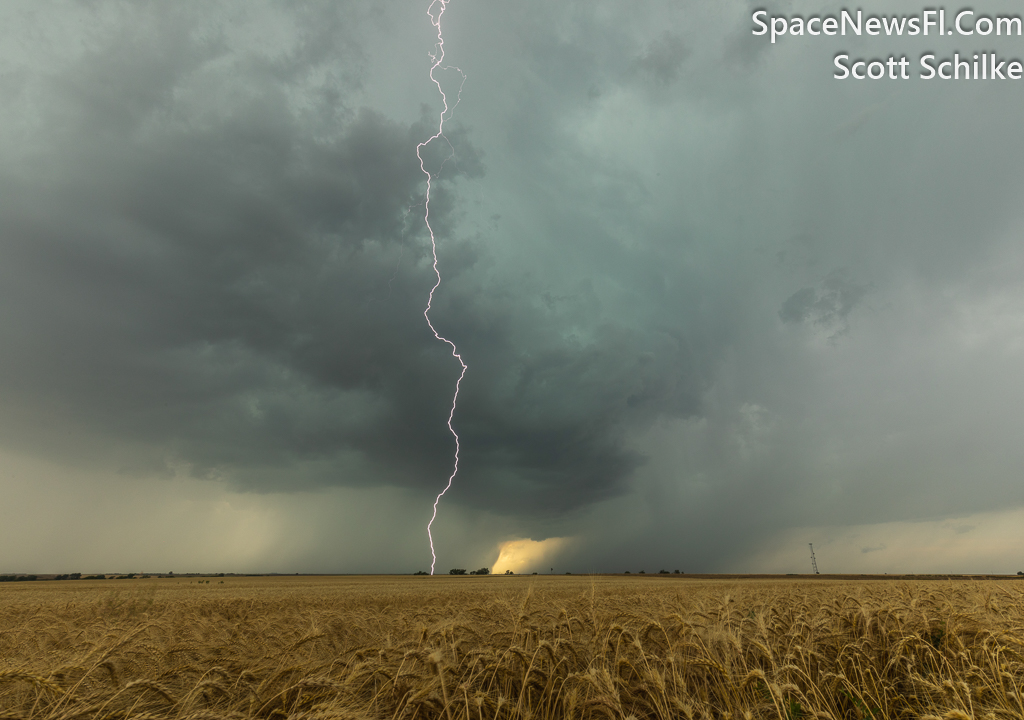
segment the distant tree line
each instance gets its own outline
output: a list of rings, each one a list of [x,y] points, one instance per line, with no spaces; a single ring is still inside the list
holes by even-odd
[[[108,579],[108,575],[102,574],[90,575],[84,576],[80,573],[74,573],[58,574],[51,577],[40,577],[34,574],[22,574],[0,575],[0,582],[34,581],[39,580],[55,580],[59,581],[70,580],[101,580]],[[138,575],[134,573],[112,576],[116,579],[123,579],[150,578],[151,576],[146,574]],[[223,577],[223,573],[216,576]]]

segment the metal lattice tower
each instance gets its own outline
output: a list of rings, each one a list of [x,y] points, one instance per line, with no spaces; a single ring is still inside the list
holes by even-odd
[[[813,549],[813,544],[809,543],[813,573],[815,574],[819,574]]]

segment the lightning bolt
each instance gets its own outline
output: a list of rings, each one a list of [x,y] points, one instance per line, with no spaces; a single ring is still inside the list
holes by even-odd
[[[452,151],[444,162],[454,156],[454,149],[444,135],[443,128],[446,115],[450,118],[461,97],[461,85],[455,102],[449,110],[447,97],[439,81],[435,76],[435,72],[440,66],[442,70],[454,69],[461,75],[464,84],[465,76],[458,67],[441,67],[444,57],[444,42],[441,29],[441,19],[450,0],[433,0],[427,10],[432,26],[437,29],[437,41],[434,52],[430,54],[432,64],[429,73],[430,78],[437,88],[443,101],[443,108],[440,113],[437,133],[425,141],[417,145],[416,152],[420,167],[426,178],[425,223],[430,236],[433,260],[433,268],[437,279],[429,294],[427,304],[423,314],[429,327],[436,339],[445,343],[451,347],[453,357],[457,359],[461,366],[461,372],[455,387],[450,414],[448,420],[448,427],[455,440],[454,468],[446,486],[437,496],[433,505],[433,514],[427,526],[427,531],[432,557],[431,572],[433,576],[436,563],[436,557],[431,528],[436,519],[438,505],[441,499],[450,488],[458,470],[459,452],[460,448],[459,437],[452,424],[462,380],[468,367],[460,355],[454,342],[439,334],[433,325],[429,316],[434,294],[441,283],[441,276],[438,267],[437,247],[435,235],[430,223],[431,173],[425,168],[421,149],[440,137],[447,142]]]

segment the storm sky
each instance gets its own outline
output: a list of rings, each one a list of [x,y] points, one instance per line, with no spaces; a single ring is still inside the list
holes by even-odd
[[[489,566],[518,548],[516,571],[808,572],[811,541],[822,572],[1017,572],[1024,540],[1024,205],[1024,81],[920,80],[921,54],[1024,58],[1024,38],[999,36],[756,36],[751,2],[451,1],[443,15],[445,62],[466,75],[457,108],[422,155],[434,178],[430,209],[442,279],[430,317],[468,364],[453,422],[461,438],[460,469],[433,526],[440,570]],[[434,276],[417,147],[437,130],[441,100],[428,75],[437,37],[424,3],[394,0],[302,3],[218,2],[49,4],[32,1],[0,5],[0,506],[0,572],[407,572],[430,569],[425,523],[452,470],[454,443],[446,425],[459,365],[422,317]],[[808,1],[765,5],[770,15],[921,14],[925,6],[870,2],[855,6]],[[838,53],[865,60],[908,57],[911,80],[835,80]],[[972,5],[977,16],[1013,15],[1015,4]],[[435,73],[451,98],[463,80],[454,68]]]

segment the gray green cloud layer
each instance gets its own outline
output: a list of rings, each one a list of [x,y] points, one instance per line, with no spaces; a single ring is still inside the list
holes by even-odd
[[[1018,129],[1024,96],[1015,82],[834,81],[834,54],[862,57],[989,52],[1024,57],[1022,38],[755,38],[748,2],[454,2],[444,14],[446,59],[467,77],[445,144],[428,147],[427,165],[439,173],[431,208],[443,278],[431,317],[469,364],[455,418],[463,460],[437,524],[440,567],[489,564],[505,538],[574,537],[558,561],[574,570],[765,569],[758,552],[793,529],[933,521],[1024,506],[1019,479],[1024,305],[1021,196],[1024,152]],[[445,424],[458,366],[421,316],[433,280],[416,146],[435,130],[440,101],[427,76],[432,37],[425,5],[394,1],[357,3],[6,4],[0,26],[0,449],[9,456],[5,492],[23,506],[38,536],[0,564],[68,572],[58,550],[67,528],[46,518],[53,495],[74,494],[107,527],[142,509],[160,518],[167,484],[188,482],[201,518],[215,502],[261,507],[281,534],[268,556],[219,554],[221,566],[292,571],[411,571],[430,564],[424,531],[430,504],[450,473],[454,446]],[[78,564],[146,563],[87,536],[76,540]],[[170,528],[159,557],[198,567],[208,560]],[[46,482],[18,481],[12,457],[46,463]],[[781,3],[772,14],[836,14],[835,3]],[[895,4],[869,3],[864,12],[896,14]],[[1008,13],[1014,8],[987,2],[977,13]],[[450,90],[460,81],[451,69],[437,75]],[[218,538],[215,519],[203,519],[203,532]]]

